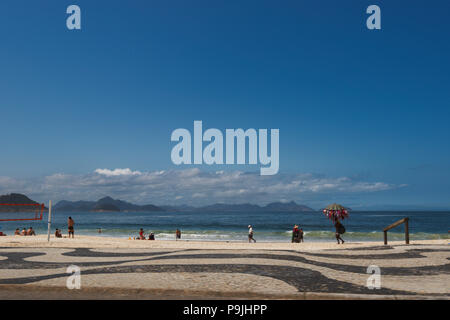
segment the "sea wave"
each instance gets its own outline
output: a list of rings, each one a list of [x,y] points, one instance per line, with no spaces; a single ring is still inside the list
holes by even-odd
[[[182,230],[182,239],[186,240],[209,241],[247,241],[247,232],[218,230]],[[292,233],[291,231],[261,231],[255,232],[254,236],[258,241],[269,242],[283,242],[290,241]],[[383,241],[384,236],[382,232],[374,231],[368,232],[346,232],[342,237],[347,240],[364,241]],[[316,230],[312,231],[304,231],[304,241],[334,241],[335,237],[335,233],[328,230]],[[417,233],[410,233],[410,240],[416,240],[450,239],[448,234],[442,234],[419,232]],[[137,237],[138,233],[134,230],[120,229],[102,230],[101,236],[131,237]],[[175,238],[174,230],[146,230],[146,234],[153,232],[156,239],[165,240],[171,240]],[[389,240],[404,240],[404,233],[389,232],[388,236]],[[96,230],[79,230],[79,234],[99,235]]]
[[[202,241],[247,241],[247,230],[230,230],[225,228],[209,229],[201,229],[193,228],[189,229],[181,228],[183,240]],[[76,229],[76,234],[96,236],[126,238],[130,238],[137,237],[139,229],[134,225],[128,225],[103,227],[100,234],[97,228],[85,225],[79,225]],[[254,236],[258,242],[290,242],[292,234],[292,230],[287,229],[273,230],[256,229]],[[344,239],[350,241],[383,241],[383,231],[371,230],[369,231],[347,231],[343,236]],[[335,241],[335,234],[331,229],[323,230],[312,230],[304,229],[304,240],[313,242],[322,241]],[[165,226],[153,229],[144,227],[144,231],[147,235],[152,231],[155,235],[155,239],[166,240],[171,240],[175,239],[175,229]],[[410,232],[410,240],[420,240],[449,239],[448,233]],[[390,241],[397,240],[404,240],[404,232],[388,232],[388,238]],[[38,234],[47,234],[45,226],[36,224],[33,227]],[[1,230],[7,234],[13,234],[15,229],[12,226]]]

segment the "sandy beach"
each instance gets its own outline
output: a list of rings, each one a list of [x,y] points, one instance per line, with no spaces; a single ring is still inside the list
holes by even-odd
[[[11,236],[0,237],[0,298],[5,299],[219,299],[402,299],[448,299],[450,294],[450,250],[447,240],[435,240],[413,241],[408,246],[401,242],[391,242],[386,246],[379,242],[357,242],[338,245],[334,242],[288,243],[206,242],[194,241],[156,241],[87,236],[78,236],[74,239],[63,238],[47,240],[45,235],[27,237]],[[366,286],[369,276],[368,267],[375,265],[381,269],[381,285],[379,289],[371,289]],[[68,289],[67,282],[72,273],[67,268],[74,265],[80,270],[81,289]]]
[[[306,251],[340,249],[351,249],[365,247],[371,247],[383,245],[382,241],[372,242],[367,241],[353,242],[347,241],[346,243],[338,245],[335,241],[323,242],[306,242],[302,243],[278,242],[266,242],[248,243],[244,241],[240,242],[214,241],[160,240],[151,241],[147,240],[131,240],[123,238],[78,235],[74,238],[56,238],[52,235],[49,242],[46,235],[38,235],[36,236],[8,236],[0,237],[0,246],[5,247],[42,247],[65,248],[160,248],[183,249],[232,249],[283,250]],[[419,240],[411,241],[411,245],[444,245],[448,244],[450,240],[444,239],[436,240]],[[404,245],[405,241],[388,241],[391,246]]]

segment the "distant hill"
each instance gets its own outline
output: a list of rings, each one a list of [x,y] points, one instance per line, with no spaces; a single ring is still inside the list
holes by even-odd
[[[211,205],[199,207],[183,206],[166,206],[162,207],[167,211],[180,212],[198,211],[196,212],[271,212],[275,213],[280,212],[312,212],[316,210],[306,206],[298,204],[293,201],[286,203],[278,202],[270,203],[265,206],[261,206],[247,203],[243,204],[229,204],[219,203]]]
[[[183,212],[255,212],[270,212],[274,213],[281,212],[311,212],[315,210],[313,208],[298,204],[293,201],[284,203],[280,202],[271,203],[265,206],[261,206],[254,204],[247,203],[243,204],[228,204],[220,203],[199,207],[187,206],[189,205],[173,206],[168,205],[164,206],[156,206],[151,204],[147,205],[137,205],[121,200],[114,199],[110,197],[105,197],[95,201],[69,201],[63,200],[57,203],[54,207],[55,210],[62,211],[82,212],[99,211],[143,212],[155,212],[160,211]]]
[[[105,197],[95,201],[72,201],[62,200],[57,203],[54,207],[54,209],[59,211],[74,212],[104,211],[121,211],[128,212],[126,211],[137,212],[143,212],[164,211],[164,209],[154,205],[137,205],[121,200],[117,200],[110,197]]]
[[[33,200],[22,194],[16,193],[10,193],[12,194],[2,195],[0,197],[0,203],[5,204],[39,204],[39,203]],[[5,206],[1,205],[0,208],[0,212],[25,212],[32,211],[32,212],[36,211],[36,207],[34,206]],[[47,208],[44,209],[47,210]]]
[[[264,211],[277,212],[311,212],[315,211],[315,210],[307,206],[295,203],[296,202],[292,201],[287,203],[277,202],[271,203],[263,207]]]
[[[82,212],[87,211],[91,211],[95,207],[96,203],[95,201],[72,201],[60,200],[53,208],[58,210],[61,211],[80,211]]]
[[[93,211],[100,212],[116,212],[120,211],[120,208],[112,204],[104,203],[102,204],[98,203],[97,202],[93,209]]]

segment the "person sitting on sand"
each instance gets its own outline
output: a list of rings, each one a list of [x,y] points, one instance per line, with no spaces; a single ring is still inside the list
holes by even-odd
[[[20,234],[22,236],[26,236],[27,234],[27,232],[25,228],[24,227]]]
[[[57,229],[56,229],[55,233],[55,237],[58,238],[62,238],[61,230]]]
[[[176,231],[176,240],[182,239],[181,238],[181,232],[178,228]]]
[[[28,230],[27,231],[27,235],[29,236],[33,236],[31,235],[35,236],[36,235],[35,232],[31,226],[30,226]]]
[[[20,235],[20,231],[18,227],[15,231],[14,235]]]
[[[153,232],[152,231],[149,235],[148,241],[149,240],[155,240],[155,237]]]
[[[139,240],[143,240],[147,239],[145,237],[143,228],[141,228],[139,234]]]
[[[340,242],[341,240],[343,245],[344,244],[344,240],[341,238],[341,234],[345,233],[345,227],[338,221],[340,220],[336,220],[335,225],[335,232],[336,230],[335,237],[336,235],[337,244],[340,244],[339,240]]]
[[[253,229],[251,225],[249,225],[248,228],[249,229],[248,238],[249,244],[252,240],[255,244],[256,240],[253,237]]]

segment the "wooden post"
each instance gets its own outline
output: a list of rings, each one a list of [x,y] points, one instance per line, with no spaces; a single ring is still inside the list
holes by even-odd
[[[406,244],[409,244],[409,218],[405,218],[405,240]]]
[[[408,225],[409,219],[410,218],[406,217],[402,219],[401,219],[385,228],[384,227],[383,233],[384,231],[384,244],[387,245],[387,231],[403,223],[405,224],[405,240],[406,244],[409,244],[409,223]]]

